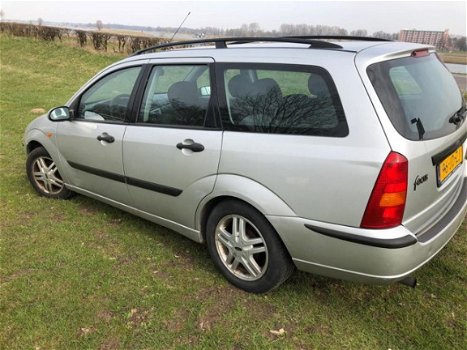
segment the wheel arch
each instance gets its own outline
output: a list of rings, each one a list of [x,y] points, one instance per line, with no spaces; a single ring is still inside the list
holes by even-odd
[[[204,198],[198,207],[195,222],[196,229],[200,230],[203,241],[205,241],[206,227],[207,220],[212,209],[221,202],[228,200],[237,200],[250,206],[262,214],[268,221],[267,215],[289,216],[296,216],[295,212],[279,196],[269,189],[261,184],[251,179],[237,175],[226,174],[218,176],[213,192]]]
[[[39,129],[31,129],[26,133],[24,140],[25,150],[27,154],[28,154],[35,149],[39,147],[45,148],[50,155],[54,156],[53,148],[55,148],[54,141],[55,132],[50,132],[50,137],[47,136],[45,132]]]
[[[35,149],[39,147],[43,147],[48,153],[57,165],[59,171],[66,183],[69,183],[68,179],[65,173],[62,172],[62,158],[60,153],[56,145],[55,130],[49,129],[44,131],[40,129],[35,128],[28,131],[24,138],[24,148],[27,155]]]
[[[217,269],[234,285],[249,292],[261,293],[269,291],[280,285],[293,273],[295,266],[288,250],[275,228],[265,215],[245,201],[236,199],[227,201],[221,200],[213,210],[207,221],[206,230],[209,229],[209,234],[206,234],[206,241],[207,249]],[[235,234],[235,227],[233,221],[229,222],[233,217],[242,218],[254,227],[247,229],[236,231],[242,238]],[[260,242],[256,241],[253,246],[245,241],[246,236],[260,238]],[[223,225],[224,234],[218,234],[219,224]],[[256,252],[251,251],[252,247],[264,247]],[[218,239],[221,235],[224,239]],[[258,261],[254,256],[259,257]],[[233,261],[237,262],[235,266]]]
[[[35,140],[30,140],[26,145],[26,152],[27,154],[31,153],[34,149],[41,147],[43,147],[45,148],[41,143]]]

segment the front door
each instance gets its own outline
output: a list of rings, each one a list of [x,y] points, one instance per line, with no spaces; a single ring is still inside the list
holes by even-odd
[[[122,156],[122,143],[126,128],[129,103],[136,81],[141,70],[141,66],[124,68],[106,75],[90,86],[79,98],[74,107],[74,117],[71,121],[61,122],[57,124],[57,142],[62,158],[62,171],[66,180],[70,185],[119,202],[128,203],[129,197],[124,175]]]
[[[213,60],[207,58],[178,63],[158,62],[153,66],[138,108],[136,123],[128,126],[124,137],[123,158],[129,191],[137,208],[144,211],[189,227],[193,227],[195,214],[199,202],[213,190],[219,162],[222,137],[222,131],[217,127],[215,119],[215,100],[212,96],[210,66]]]

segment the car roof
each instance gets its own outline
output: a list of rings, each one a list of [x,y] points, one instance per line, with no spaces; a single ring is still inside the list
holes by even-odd
[[[331,57],[340,56],[344,54],[354,56],[364,52],[368,59],[378,56],[384,57],[422,49],[428,49],[433,50],[432,46],[410,43],[391,41],[328,41],[331,43],[339,45],[341,48],[310,48],[309,44],[283,42],[265,43],[266,42],[257,43],[229,44],[227,48],[217,48],[213,45],[194,46],[182,48],[176,47],[170,50],[142,53],[137,55],[133,55],[116,63],[117,64],[141,60],[180,58],[210,57],[216,61],[235,62],[269,62],[306,64],[310,64],[308,60],[313,56],[324,56]]]

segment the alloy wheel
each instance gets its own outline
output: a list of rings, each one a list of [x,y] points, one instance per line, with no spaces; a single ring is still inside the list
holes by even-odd
[[[249,220],[242,216],[238,215],[229,215],[222,218],[218,223],[215,234],[215,243],[218,254],[222,262],[231,273],[242,280],[251,281],[257,280],[263,276],[267,269],[268,263],[268,251],[265,240],[258,229]]]
[[[32,172],[34,180],[39,189],[45,193],[53,195],[61,192],[64,186],[64,183],[59,173],[56,165],[50,157],[42,156],[36,159],[33,163],[32,168]]]

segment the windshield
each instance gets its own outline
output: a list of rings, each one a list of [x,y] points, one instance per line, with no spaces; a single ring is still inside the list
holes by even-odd
[[[454,123],[452,117],[459,113],[463,105],[461,93],[454,79],[447,69],[439,60],[434,53],[423,57],[410,57],[392,60],[374,64],[368,67],[367,73],[393,125],[401,135],[410,140],[432,139],[448,135],[456,130],[464,120]]]

